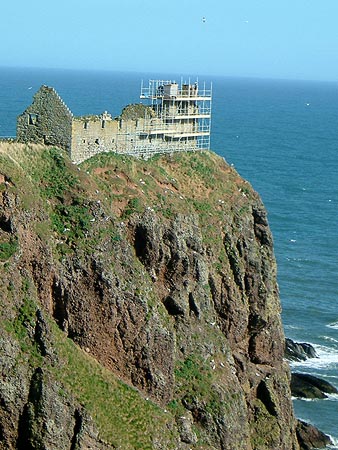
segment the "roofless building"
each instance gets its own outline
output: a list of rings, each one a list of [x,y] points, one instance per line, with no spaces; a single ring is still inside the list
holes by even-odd
[[[114,118],[106,111],[99,115],[90,115],[75,117],[53,88],[43,85],[35,95],[32,104],[18,117],[17,126],[17,139],[22,142],[42,143],[59,146],[66,149],[74,162],[79,163],[97,154],[104,152],[112,152],[147,158],[158,153],[170,153],[182,151],[210,150],[210,133],[212,89],[205,86],[201,87],[198,83],[178,83],[168,80],[150,80],[148,86],[141,85],[141,103],[126,106],[119,117]]]

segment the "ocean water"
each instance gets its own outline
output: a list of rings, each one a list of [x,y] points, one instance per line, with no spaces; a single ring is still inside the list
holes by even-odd
[[[283,311],[283,321],[286,335],[296,341],[312,343],[317,351],[319,358],[292,364],[292,370],[309,373],[325,379],[338,387],[338,211],[338,83],[293,82],[289,81],[223,80],[220,100],[214,99],[214,130],[216,135],[213,142],[215,150],[226,157],[228,162],[233,163],[242,176],[249,180],[261,196],[268,211],[269,221],[273,234],[278,267],[278,278]],[[295,399],[294,404],[297,417],[314,424],[332,437],[338,449],[338,396],[332,396],[327,400],[304,401]]]
[[[250,182],[260,194],[268,211],[269,222],[273,233],[285,332],[287,336],[299,342],[308,342],[314,345],[319,357],[302,363],[292,363],[292,370],[314,374],[329,381],[338,388],[338,163],[338,83],[245,79],[200,76],[199,81],[213,82],[213,108],[211,146],[213,150],[235,166],[239,173]],[[91,72],[9,69],[0,69],[0,136],[15,136],[16,117],[31,103],[33,95],[43,83],[55,88],[75,115],[100,113],[106,110],[117,116],[126,104],[138,102],[141,80],[161,78],[180,80],[181,75],[145,74],[109,72]],[[331,396],[326,400],[305,401],[295,399],[294,404],[297,417],[312,423],[333,437],[338,449],[338,396]]]

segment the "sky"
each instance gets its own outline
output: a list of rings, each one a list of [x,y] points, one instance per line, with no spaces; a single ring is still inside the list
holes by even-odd
[[[1,19],[0,38],[0,67],[33,67],[167,73],[203,75],[321,80],[338,80],[338,0],[152,0],[2,0],[0,8]]]

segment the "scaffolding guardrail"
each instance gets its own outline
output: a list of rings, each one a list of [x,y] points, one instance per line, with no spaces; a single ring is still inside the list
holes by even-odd
[[[192,84],[190,80],[184,83],[182,79],[180,84],[173,80],[157,80],[151,79],[146,87],[141,83],[140,99],[148,101],[155,114],[155,117],[144,117],[139,135],[145,140],[148,138],[153,139],[149,146],[147,142],[142,143],[144,150],[150,152],[150,148],[158,145],[158,152],[166,151],[170,152],[183,150],[210,149],[211,110],[212,90],[212,83],[208,88],[204,82],[202,86],[197,81]]]

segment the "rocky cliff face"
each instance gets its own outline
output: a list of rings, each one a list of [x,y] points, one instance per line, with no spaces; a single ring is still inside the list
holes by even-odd
[[[284,344],[272,241],[265,210],[257,194],[222,159],[211,153],[183,154],[140,161],[120,156],[99,156],[77,168],[57,151],[41,147],[3,144],[0,150],[0,240],[2,315],[0,409],[0,448],[70,448],[169,449],[298,450],[289,386],[290,376],[288,367],[283,361]]]

